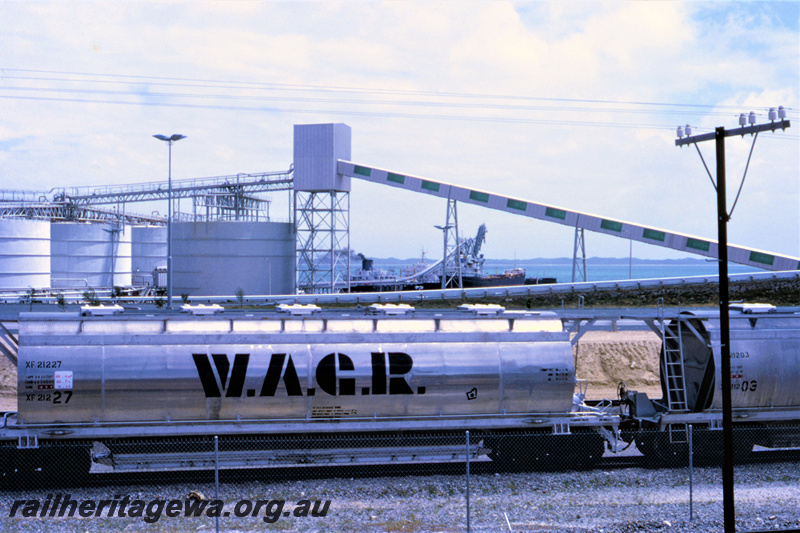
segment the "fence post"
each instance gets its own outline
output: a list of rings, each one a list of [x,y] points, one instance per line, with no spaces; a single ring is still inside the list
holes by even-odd
[[[693,428],[690,423],[688,426],[688,436],[689,458],[689,489],[690,493],[689,510],[689,517],[690,523],[693,519]]]
[[[466,511],[467,533],[471,533],[470,514],[470,451],[469,432],[467,429],[466,434]]]
[[[215,468],[215,500],[218,501],[219,499],[219,455],[218,436],[214,436]],[[219,533],[219,514],[215,517],[216,529],[216,533]]]

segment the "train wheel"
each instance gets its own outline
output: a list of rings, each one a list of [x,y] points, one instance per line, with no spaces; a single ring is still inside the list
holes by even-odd
[[[764,429],[761,435],[761,441],[756,443],[769,448],[795,448],[800,447],[800,427],[794,426],[773,426]]]
[[[42,472],[45,482],[52,487],[78,486],[83,484],[88,477],[91,461],[89,449],[85,446],[79,445],[71,445],[66,447],[60,447],[53,449],[43,449],[42,466]]]
[[[518,472],[542,469],[547,465],[553,463],[549,441],[554,436],[546,434],[520,434],[496,435],[485,439],[486,445],[492,452],[488,455],[495,464],[496,471],[504,472]]]
[[[41,454],[39,449],[18,449],[13,446],[5,450],[4,465],[4,478],[6,481],[6,488],[15,489],[37,488],[42,485],[43,478],[42,472]]]
[[[17,471],[17,467],[14,454],[14,448],[7,446],[2,446],[0,449],[0,490],[8,490],[16,488]]]
[[[710,430],[706,428],[695,430],[694,446],[695,455],[702,464],[713,465],[721,465],[724,459],[724,443],[722,430]],[[742,427],[736,426],[733,433],[733,447],[734,459],[736,463],[749,461],[753,457],[752,453],[755,444],[766,444],[770,443],[770,437],[764,428],[756,426],[752,427]]]
[[[662,466],[677,467],[688,465],[688,456],[689,450],[687,442],[670,442],[670,434],[666,431],[648,431],[639,433],[636,437],[636,447],[645,457],[650,465],[658,467]]]
[[[574,449],[574,462],[579,468],[588,469],[595,467],[602,458],[606,450],[605,439],[598,433],[593,431],[589,432],[581,433],[576,434],[577,440],[576,446]]]
[[[746,430],[734,433],[734,457],[736,462],[744,462],[751,459],[754,446],[757,442],[764,442],[764,438],[762,436],[765,432],[760,428],[750,428]]]
[[[490,437],[486,438],[487,447],[492,450],[489,456],[494,462],[498,471],[513,472],[554,469],[581,469],[593,467],[603,455],[605,449],[604,438],[595,432],[580,432],[575,434],[565,435],[537,434],[513,434]]]
[[[516,434],[508,435],[494,435],[485,439],[485,445],[491,450],[488,456],[493,462],[496,471],[501,472],[517,472],[526,471],[532,469],[536,461],[537,453],[528,453],[539,448],[533,436]]]
[[[2,471],[3,487],[8,489],[39,488],[57,488],[82,484],[87,479],[90,463],[89,451],[83,446],[69,446],[67,447],[44,447],[36,449],[27,449],[5,448],[0,453],[3,467]]]

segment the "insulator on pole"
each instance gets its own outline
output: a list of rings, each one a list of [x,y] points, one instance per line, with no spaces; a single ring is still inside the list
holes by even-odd
[[[750,125],[754,125],[756,122],[756,115],[752,110],[749,114],[748,120]]]
[[[786,110],[784,106],[779,106],[778,111],[778,117],[782,120],[784,120],[785,119],[787,115]]]
[[[777,113],[776,108],[772,107],[770,108],[769,109],[768,116],[770,121],[775,121],[777,118]]]
[[[747,118],[745,114],[743,113],[741,113],[739,117],[739,125],[741,126],[745,126],[747,123]]]
[[[688,124],[687,123],[684,130],[687,137],[692,135],[692,127]]]
[[[678,126],[677,129],[677,136],[678,138],[682,138],[684,134],[684,130],[682,126]]]

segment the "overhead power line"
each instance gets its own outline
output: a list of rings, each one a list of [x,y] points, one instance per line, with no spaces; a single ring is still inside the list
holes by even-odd
[[[275,90],[294,90],[328,92],[343,92],[382,95],[406,95],[417,96],[530,101],[543,101],[567,103],[585,103],[598,104],[671,107],[684,109],[689,108],[727,110],[737,112],[741,111],[741,106],[723,106],[712,104],[675,103],[639,101],[569,98],[563,97],[543,97],[539,96],[432,91],[393,89],[370,87],[325,86],[319,85],[255,82],[169,77],[90,73],[62,71],[0,68],[0,72],[19,72],[41,74],[58,74],[62,76],[79,76],[89,79],[78,79],[61,77],[49,78],[22,76],[2,76],[6,79],[18,79],[52,81],[106,83],[129,83],[149,80],[151,85],[204,88],[215,88]]]
[[[185,99],[189,98],[229,100],[246,100],[279,102],[310,103],[365,104],[384,106],[403,106],[442,107],[476,109],[557,111],[562,113],[565,109],[561,106],[520,105],[483,103],[440,102],[419,100],[407,101],[389,101],[354,99],[315,98],[284,96],[260,96],[225,94],[182,93],[168,92],[156,92],[136,90],[131,91],[63,88],[51,88],[27,86],[18,86],[14,87],[0,87],[0,91],[18,91],[42,93],[56,93],[125,96],[178,98]],[[699,111],[667,110],[643,110],[620,108],[613,108],[571,107],[570,112],[593,112],[635,114],[676,115],[684,116],[689,115],[728,115],[731,113],[711,113]]]
[[[672,130],[675,124],[657,124],[650,120],[639,122],[617,120],[615,116],[598,117],[599,114],[634,116],[638,115],[657,116],[681,115],[704,116],[727,116],[741,107],[655,102],[449,92],[357,87],[331,86],[183,78],[25,69],[0,69],[0,73],[14,72],[19,75],[0,75],[0,80],[11,82],[0,88],[0,98],[26,100],[220,110],[320,114],[508,123],[551,124],[666,130]],[[569,120],[568,115],[579,113],[593,113],[598,119],[588,120],[580,118]],[[454,111],[447,114],[432,114],[420,111],[426,107]],[[286,107],[285,104],[321,106],[325,108]],[[102,87],[131,85],[127,90]],[[322,93],[318,96],[300,96],[296,93]],[[400,109],[419,108],[420,112],[400,111]],[[550,118],[544,115],[558,113],[558,117]],[[524,116],[526,111],[537,115]]]

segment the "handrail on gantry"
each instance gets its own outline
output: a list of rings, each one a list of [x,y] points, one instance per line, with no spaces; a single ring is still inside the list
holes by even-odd
[[[108,204],[166,199],[168,194],[168,181],[153,181],[133,184],[55,188],[45,191],[9,189],[0,189],[0,202],[62,202],[67,201],[74,204]],[[229,191],[234,187],[246,193],[291,190],[293,186],[292,169],[285,171],[258,173],[242,173],[234,175],[173,180],[173,198],[195,196],[204,191]]]
[[[204,192],[215,191],[230,191],[234,189],[244,193],[265,192],[291,190],[293,182],[291,169],[287,171],[261,173],[241,174],[225,176],[172,180],[172,196],[175,198],[197,196]],[[95,187],[91,186],[58,190],[55,194],[56,198],[79,204],[85,203],[96,204],[125,202],[148,201],[167,198],[169,191],[167,181],[156,181],[143,183],[124,185],[114,185]]]

